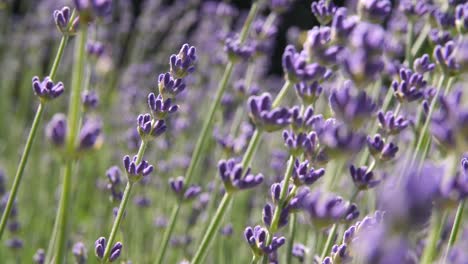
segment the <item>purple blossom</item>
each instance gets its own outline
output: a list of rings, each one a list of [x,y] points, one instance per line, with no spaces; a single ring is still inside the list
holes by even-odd
[[[102,139],[101,135],[102,129],[102,123],[97,120],[91,119],[89,119],[84,122],[83,126],[80,131],[79,138],[79,149],[82,150],[89,150],[100,146],[100,142]]]
[[[46,138],[52,142],[55,146],[63,146],[63,145],[65,141],[67,128],[67,121],[66,116],[62,113],[57,113],[52,117],[51,121],[47,124],[46,129]]]
[[[120,169],[116,166],[112,166],[106,171],[106,175],[108,179],[107,189],[110,190],[111,194],[111,199],[114,201],[119,201],[123,198],[123,193],[121,189],[123,184],[122,177]]]
[[[392,142],[386,144],[383,138],[378,134],[377,134],[373,137],[368,136],[367,139],[367,145],[369,149],[370,152],[376,160],[381,161],[386,161],[390,160],[394,158],[399,149],[396,145]]]
[[[33,90],[38,97],[42,100],[49,100],[54,99],[60,96],[64,91],[64,86],[62,82],[59,82],[55,84],[54,83],[49,77],[45,77],[42,82],[40,81],[39,77],[35,76],[32,80],[32,84]]]
[[[74,244],[72,250],[76,264],[85,264],[87,261],[87,250],[85,245],[81,242],[78,242]]]
[[[424,78],[422,74],[417,73],[413,73],[410,69],[403,68],[399,70],[400,81],[394,80],[391,85],[394,91],[394,94],[400,102],[406,101],[411,102],[417,100],[422,99],[424,95],[424,92],[427,88],[427,82]]]
[[[453,55],[454,55],[453,52],[455,48],[455,45],[453,41],[450,41],[445,44],[445,46],[437,45],[434,50],[434,57],[437,64],[441,69],[444,72],[450,74],[454,74],[458,72],[460,66],[456,61]]]
[[[99,104],[99,98],[96,92],[94,91],[84,91],[81,96],[81,100],[84,108],[86,109],[84,110],[96,109]]]
[[[243,60],[246,61],[250,59],[253,55],[255,50],[254,46],[248,43],[241,43],[239,38],[237,37],[228,37],[225,41],[225,45],[224,49],[226,53],[227,53],[230,60],[235,61]]]
[[[54,10],[53,15],[54,21],[56,25],[58,30],[63,34],[70,34],[74,33],[74,29],[76,29],[76,26],[72,26],[70,30],[69,31],[68,27],[70,23],[71,15],[70,7],[65,6],[58,10]]]
[[[250,167],[244,172],[242,165],[238,163],[233,159],[228,160],[220,160],[218,164],[218,171],[225,188],[229,192],[233,192],[239,190],[247,189],[256,187],[263,182],[264,176],[260,174],[255,175],[250,173]]]
[[[315,61],[323,65],[329,66],[334,65],[338,63],[338,56],[342,48],[341,46],[331,45],[331,29],[325,26],[319,27],[317,26],[308,31],[306,42],[305,40],[304,45],[304,49],[309,61]]]
[[[460,4],[456,6],[455,13],[455,23],[459,32],[463,34],[468,32],[468,3],[463,3],[465,4]]]
[[[280,107],[272,109],[272,101],[270,93],[264,93],[259,96],[251,96],[248,101],[248,105],[250,106],[250,117],[253,122],[259,129],[263,129],[269,132],[272,132],[283,128],[291,123],[291,114],[289,110],[285,108]]]
[[[326,77],[326,68],[316,63],[307,64],[307,59],[305,53],[298,53],[293,45],[288,45],[285,49],[283,54],[282,61],[283,70],[288,80],[294,83],[297,83],[301,81],[312,81],[321,79]]]
[[[174,79],[171,75],[171,73],[167,73],[163,74],[160,74],[158,78],[158,85],[160,94],[165,98],[173,98],[183,91],[185,90],[186,86],[182,79]]]
[[[188,44],[184,44],[177,55],[174,54],[170,56],[170,73],[173,78],[180,79],[185,77],[191,73],[196,69],[194,65],[197,59],[196,51],[195,47]]]
[[[124,167],[127,173],[127,176],[130,181],[137,181],[146,176],[150,174],[153,170],[153,166],[148,163],[147,161],[143,160],[141,160],[138,164],[137,161],[137,156],[134,156],[132,160],[127,154],[123,159],[123,161]]]
[[[332,21],[331,30],[331,38],[334,43],[346,44],[350,35],[358,23],[359,18],[356,16],[347,16],[347,9],[343,7],[339,7],[336,11]]]
[[[45,255],[45,250],[41,248],[37,250],[33,257],[34,264],[43,264],[45,263],[46,253]]]
[[[379,23],[383,22],[390,15],[392,8],[392,3],[388,0],[358,0],[358,13],[360,14],[361,18],[366,19],[372,22]]]
[[[372,188],[376,186],[380,183],[380,180],[376,180],[374,177],[374,173],[373,172],[368,170],[369,169],[365,166],[361,167],[356,167],[352,164],[349,169],[352,180],[356,187],[360,190],[364,190]]]
[[[110,14],[112,10],[112,1],[110,0],[74,0],[74,1],[76,8],[80,13],[80,19],[86,22],[94,20],[94,16],[102,17],[106,16]]]
[[[95,255],[96,255],[98,259],[102,259],[104,257],[104,253],[106,246],[106,238],[102,237],[99,237],[95,242]],[[117,260],[121,253],[122,248],[123,246],[121,242],[116,242],[110,251],[109,260],[111,262]]]
[[[166,125],[164,120],[157,120],[152,118],[150,114],[140,114],[137,119],[138,128],[138,132],[143,140],[149,137],[156,138],[163,134],[166,130]]]
[[[387,134],[392,135],[398,134],[410,125],[410,121],[406,119],[401,115],[397,116],[391,111],[386,112],[385,114],[381,111],[379,111],[377,116],[378,118],[380,128]]]
[[[432,72],[435,68],[435,64],[430,62],[429,56],[428,54],[424,54],[424,55],[414,60],[414,69],[417,73],[422,74],[429,72]]]
[[[296,94],[297,94],[302,101],[304,105],[313,105],[317,100],[324,90],[317,80],[312,82],[300,82],[296,84],[295,85]]]
[[[181,201],[189,201],[195,199],[201,192],[202,191],[200,186],[195,185],[187,186],[189,187],[184,186],[184,177],[180,176],[178,177],[169,179],[169,183],[173,192],[174,192]]]
[[[167,115],[168,114],[174,113],[178,110],[179,106],[173,103],[171,98],[164,99],[160,93],[157,97],[154,93],[150,93],[148,96],[148,105],[151,111],[152,116],[155,118],[160,119],[164,119]]]
[[[315,169],[311,166],[307,160],[303,162],[299,162],[298,158],[297,160],[296,158],[293,171],[292,176],[293,181],[296,186],[306,185],[310,185],[317,181],[319,179],[325,174],[325,170],[323,168]]]
[[[260,256],[274,252],[285,243],[286,239],[283,237],[279,237],[273,236],[273,237],[268,245],[267,242],[268,231],[260,226],[256,226],[253,228],[249,226],[244,230],[244,236],[247,242],[255,255]]]
[[[319,1],[313,2],[312,1],[311,8],[312,12],[316,18],[320,23],[320,24],[325,25],[331,22],[333,18],[333,16],[336,10],[336,7],[332,1],[320,0]]]
[[[103,43],[96,41],[88,41],[88,43],[86,45],[86,50],[89,56],[97,58],[101,57],[105,52],[105,47]]]

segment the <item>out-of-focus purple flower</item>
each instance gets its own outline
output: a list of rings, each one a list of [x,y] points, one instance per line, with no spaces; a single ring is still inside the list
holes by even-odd
[[[400,81],[394,80],[391,85],[394,91],[394,94],[400,102],[406,101],[410,102],[421,99],[423,98],[425,89],[427,88],[427,82],[424,78],[422,74],[417,73],[413,73],[410,69],[402,68],[399,72],[400,77]]]
[[[220,160],[218,164],[218,168],[219,174],[227,191],[232,192],[236,191],[255,187],[263,182],[264,176],[260,174],[255,175],[251,173],[249,168],[244,172],[242,165],[238,163],[233,159],[226,160]]]
[[[67,126],[67,121],[66,116],[62,113],[57,113],[52,117],[51,121],[47,124],[46,129],[46,138],[52,142],[55,146],[63,146],[64,142],[65,142]]]
[[[74,244],[72,250],[76,264],[85,264],[87,261],[87,250],[85,245],[81,242],[78,242]]]
[[[200,186],[194,185],[188,186],[184,186],[184,177],[180,176],[178,177],[169,179],[169,183],[173,192],[174,192],[181,201],[188,201],[192,200],[198,196],[201,192],[202,191]]]
[[[88,41],[86,45],[86,50],[89,56],[97,58],[101,57],[104,53],[105,51],[105,47],[103,43],[96,41]]]
[[[102,124],[100,121],[93,119],[89,119],[84,122],[84,123],[80,131],[79,136],[79,149],[82,150],[88,150],[92,149],[97,148],[100,146],[102,139],[102,134],[101,136],[102,128]]]
[[[329,121],[325,128],[319,133],[319,141],[325,148],[326,152],[330,155],[344,155],[347,153],[355,153],[361,150],[364,145],[366,138],[364,134],[358,132],[354,132],[343,124],[337,123],[331,123]]]
[[[379,111],[377,116],[380,128],[387,134],[392,135],[398,134],[410,125],[410,121],[406,119],[401,115],[397,116],[391,111],[386,112],[385,114],[381,111]]]
[[[372,188],[376,186],[380,183],[380,180],[376,180],[372,171],[368,171],[368,169],[366,166],[360,167],[356,167],[352,164],[349,169],[352,180],[356,187],[360,190],[364,190]]]
[[[268,230],[257,225],[253,228],[249,226],[244,230],[244,236],[252,251],[256,256],[261,256],[265,254],[270,254],[275,251],[285,243],[286,239],[283,237],[279,237],[273,236],[270,243],[267,245],[267,236],[269,235]]]
[[[228,37],[225,41],[225,45],[224,49],[228,56],[230,60],[235,61],[239,61],[241,60],[246,61],[250,59],[253,55],[256,48],[248,43],[241,43],[239,38],[237,37]]]
[[[84,108],[86,109],[84,110],[96,109],[99,104],[99,98],[96,92],[94,91],[84,91],[81,96],[81,100]]]
[[[468,31],[468,3],[464,3],[464,4],[457,5],[455,11],[455,23],[459,32],[463,34],[467,33]]]
[[[149,164],[146,160],[141,160],[138,164],[137,161],[137,156],[135,155],[132,160],[127,154],[123,159],[123,162],[125,170],[126,170],[129,181],[137,181],[146,176],[150,174],[153,170],[153,166]]]
[[[6,241],[6,246],[11,249],[14,250],[18,250],[23,248],[24,244],[23,240],[17,237],[14,237]]]
[[[430,62],[429,56],[428,54],[424,54],[424,55],[414,60],[414,69],[417,73],[422,74],[429,72],[432,72],[435,68],[435,64]]]
[[[45,101],[59,97],[64,91],[64,86],[62,82],[59,82],[55,84],[54,83],[49,77],[45,77],[42,82],[40,81],[39,77],[35,76],[32,80],[32,84],[33,90],[35,93],[40,99]]]
[[[6,192],[6,183],[7,179],[5,173],[1,167],[0,169],[0,197],[4,196]]]
[[[409,19],[416,19],[421,17],[425,15],[429,11],[427,3],[424,1],[418,1],[414,2],[411,0],[401,0],[399,4],[399,10],[403,12]]]
[[[307,249],[306,248],[303,244],[297,243],[296,242],[293,246],[292,251],[292,255],[296,258],[302,263],[304,260],[306,253]]]
[[[291,121],[291,126],[293,130],[297,132],[300,131],[307,131],[310,127],[316,120],[317,118],[321,118],[321,116],[319,115],[314,115],[314,110],[312,106],[308,106],[301,114],[301,110],[299,106],[295,106],[290,109],[290,110],[292,122]]]
[[[293,171],[292,176],[293,181],[296,186],[306,185],[310,185],[317,181],[319,179],[325,174],[325,170],[323,168],[315,169],[311,166],[309,166],[309,161],[300,162],[296,158]]]
[[[433,19],[435,20],[439,27],[443,29],[448,30],[452,29],[455,25],[455,18],[452,12],[448,11],[443,11],[438,8],[436,8],[432,10],[431,14]]]
[[[181,79],[174,79],[171,75],[171,73],[166,73],[164,74],[160,74],[158,78],[158,85],[160,94],[165,98],[173,98],[184,90],[185,90],[186,86],[183,80]]]
[[[299,207],[301,209],[308,213],[314,225],[315,225],[319,228],[330,226],[332,224],[341,221],[351,221],[355,219],[359,216],[359,212],[356,205],[345,201],[340,197],[329,193],[325,193],[317,189],[316,191],[308,193],[301,201]]]
[[[102,237],[99,237],[95,242],[95,255],[96,255],[98,259],[102,259],[104,257],[104,253],[106,246],[106,238]],[[121,252],[123,246],[121,242],[116,242],[110,251],[109,260],[111,262],[115,261],[120,256]]]
[[[468,176],[466,173],[467,170],[464,168],[468,165],[468,160],[466,157],[462,159],[461,166],[461,171],[457,171],[455,175],[451,175],[451,178],[447,180],[440,176],[439,182],[440,180],[436,201],[436,205],[445,209],[452,209],[456,208],[460,201],[465,200],[468,196]]]
[[[283,133],[283,139],[287,148],[288,148],[290,155],[297,157],[301,155],[301,154],[305,154],[307,158],[310,158],[311,160],[315,160],[318,148],[318,143],[317,136],[315,132],[311,132],[307,134],[303,132],[298,133],[297,136],[295,132],[285,130]]]
[[[468,37],[462,37],[457,41],[454,52],[453,51],[453,56],[457,65],[459,66],[460,71],[464,72],[468,71]]]
[[[253,122],[259,129],[263,129],[269,132],[272,132],[283,128],[291,123],[291,114],[289,110],[285,108],[279,107],[272,110],[272,101],[270,93],[264,93],[259,96],[251,96],[248,102],[250,109],[250,117]]]
[[[428,34],[428,39],[435,45],[444,45],[448,42],[454,39],[450,33],[450,32],[438,29],[431,29]]]
[[[359,19],[357,16],[353,16],[349,17],[347,15],[347,9],[343,7],[339,7],[335,12],[332,23],[331,28],[331,38],[334,43],[346,44],[351,33],[354,29],[358,23]]]
[[[328,24],[332,21],[334,13],[335,13],[336,9],[336,7],[332,1],[320,0],[316,2],[312,2],[311,7],[312,12],[320,24],[324,25]]]
[[[330,106],[334,113],[336,117],[352,127],[357,128],[361,127],[364,121],[371,117],[374,113],[376,109],[376,105],[368,95],[363,90],[353,96],[351,87],[352,83],[348,81],[344,85],[343,89],[334,90],[331,94],[329,100]]]
[[[225,236],[231,236],[233,233],[233,225],[230,223],[228,223],[228,224],[224,226],[221,230],[221,234],[223,234]]]
[[[86,23],[91,21],[95,18],[93,16],[104,17],[110,14],[112,10],[112,1],[110,0],[74,0],[75,5],[77,10],[79,11],[80,19],[81,20]]]
[[[321,94],[322,94],[323,90],[322,86],[316,81],[312,81],[314,82],[300,82],[295,85],[296,94],[297,94],[302,101],[304,105],[311,105],[315,104],[315,103]]]
[[[196,51],[195,47],[188,44],[184,44],[177,55],[174,54],[170,56],[170,73],[174,79],[179,79],[183,78],[191,73],[195,70],[195,63],[197,59]]]
[[[62,34],[67,35],[72,35],[76,32],[78,20],[76,17],[69,29],[68,27],[70,23],[71,15],[70,8],[66,6],[65,6],[58,10],[54,10],[53,15],[54,21],[57,28]]]
[[[179,106],[175,104],[172,103],[172,99],[170,98],[164,99],[160,93],[157,97],[154,93],[150,93],[148,96],[148,105],[154,118],[160,119],[164,119],[167,115],[168,114],[174,113],[178,110]]]
[[[41,248],[37,250],[33,257],[34,264],[43,264],[45,263],[46,253],[45,255],[45,250]]]
[[[329,66],[334,65],[338,63],[338,56],[343,47],[331,44],[331,31],[329,27],[324,26],[320,27],[317,26],[308,31],[306,42],[305,40],[304,45],[304,50],[306,54],[309,61],[317,62],[323,65]]]
[[[288,45],[285,49],[282,58],[282,62],[283,70],[287,79],[288,80],[294,83],[297,83],[301,81],[312,81],[324,78],[326,73],[326,68],[316,63],[307,64],[307,57],[305,53],[298,53],[293,45]]]
[[[147,139],[149,137],[156,138],[163,134],[166,130],[167,127],[164,120],[160,120],[152,119],[151,115],[149,114],[141,114],[137,117],[138,131],[140,135],[143,140]]]
[[[456,61],[453,55],[454,55],[453,52],[455,48],[455,44],[453,41],[449,41],[443,47],[439,45],[435,47],[434,52],[434,57],[437,64],[441,69],[444,73],[451,74],[456,74],[458,71],[460,66]]]
[[[361,18],[368,20],[375,23],[380,23],[384,21],[391,13],[392,5],[389,0],[358,0],[358,12]]]
[[[386,161],[390,160],[394,158],[399,149],[396,145],[392,142],[386,144],[383,138],[378,134],[377,134],[373,137],[368,136],[367,139],[367,145],[369,149],[370,152],[376,160],[381,161]]]
[[[106,173],[109,182],[107,185],[107,189],[110,190],[111,194],[111,199],[114,201],[119,201],[123,198],[123,193],[121,189],[122,185],[122,177],[120,169],[116,166],[113,166],[107,170]]]

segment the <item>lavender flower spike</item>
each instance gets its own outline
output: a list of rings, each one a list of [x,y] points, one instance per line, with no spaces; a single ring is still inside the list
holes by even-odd
[[[170,58],[170,72],[173,78],[179,79],[183,78],[194,71],[195,67],[194,65],[197,58],[196,54],[196,50],[194,46],[190,46],[189,44],[184,44],[181,49],[177,55],[173,54]]]
[[[40,81],[39,77],[35,76],[32,80],[32,86],[35,93],[40,99],[45,101],[57,98],[58,97],[64,92],[64,86],[62,82],[58,82],[56,85],[49,77],[45,77],[42,82]]]
[[[282,61],[283,70],[285,74],[285,78],[289,81],[293,83],[297,83],[301,81],[312,81],[321,79],[325,78],[327,73],[326,68],[316,63],[308,64],[307,59],[305,53],[298,53],[293,45],[288,45],[285,50],[283,54]]]
[[[143,115],[139,115],[137,119],[138,127],[138,132],[143,140],[151,138],[156,138],[163,134],[166,130],[166,125],[164,120],[158,120],[152,119],[151,115],[149,114],[145,114]]]
[[[62,113],[58,113],[53,116],[51,121],[47,124],[46,129],[46,138],[52,142],[55,146],[63,146],[66,136],[66,130],[67,126],[66,121],[67,121],[66,116]]]
[[[255,124],[259,129],[263,129],[269,132],[272,132],[283,128],[291,123],[291,114],[289,110],[285,108],[277,107],[279,108],[272,109],[272,101],[270,93],[265,93],[259,96],[250,96],[248,103],[250,107],[250,117]]]
[[[274,252],[285,243],[286,239],[283,237],[275,237],[275,236],[271,239],[271,243],[267,245],[267,241],[268,231],[260,226],[256,226],[253,228],[249,226],[244,230],[244,236],[252,251],[256,256],[261,256],[265,254],[270,254]]]
[[[255,175],[250,173],[250,167],[244,172],[242,165],[237,163],[233,158],[228,160],[221,160],[218,164],[218,168],[219,174],[224,184],[225,188],[228,192],[234,192],[240,190],[247,189],[255,187],[263,182],[264,176],[260,174]]]
[[[200,195],[202,190],[200,186],[194,185],[193,185],[186,187],[184,185],[184,177],[180,176],[178,177],[169,179],[169,183],[173,192],[177,195],[178,199],[182,201],[189,201],[194,199],[195,198],[199,195]]]
[[[147,161],[143,160],[138,163],[137,162],[137,156],[134,156],[132,160],[127,154],[123,159],[123,161],[124,167],[127,173],[127,176],[129,180],[135,182],[148,175],[153,171],[153,166],[148,163]]]
[[[332,1],[322,0],[320,0],[316,2],[312,2],[311,7],[312,12],[316,18],[320,23],[320,24],[325,25],[331,22],[333,18],[333,16],[336,10],[336,6],[334,5]]]
[[[170,73],[166,73],[164,74],[160,74],[158,78],[158,83],[159,91],[163,98],[173,98],[180,93],[186,88],[185,84],[182,79],[179,79],[172,77]]]
[[[372,188],[376,186],[380,183],[380,181],[374,179],[374,175],[372,171],[368,171],[368,168],[364,166],[362,167],[356,167],[352,164],[349,169],[351,177],[356,187],[360,190],[364,190]]]
[[[106,245],[106,238],[102,237],[99,237],[95,242],[95,254],[98,259],[102,259],[104,254],[104,252]]]
[[[175,104],[172,103],[172,99],[170,98],[164,99],[160,93],[157,97],[154,93],[150,93],[148,96],[148,105],[151,110],[151,111],[153,118],[162,119],[164,119],[167,115],[168,114],[174,113],[178,110],[179,106]]]
[[[79,137],[79,149],[82,150],[89,150],[94,148],[98,148],[100,146],[102,139],[101,135],[102,129],[102,123],[96,120],[87,120],[84,124],[80,132]]]
[[[54,21],[58,30],[63,34],[66,35],[71,35],[75,33],[78,21],[79,20],[76,20],[72,23],[74,24],[69,30],[68,27],[69,23],[70,25],[71,13],[70,8],[66,6],[65,5],[62,9],[53,11],[53,15]]]

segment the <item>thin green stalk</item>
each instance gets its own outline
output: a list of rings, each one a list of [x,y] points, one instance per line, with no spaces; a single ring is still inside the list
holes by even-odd
[[[446,217],[446,213],[442,214],[438,211],[434,211],[432,217],[430,233],[428,238],[428,242],[424,250],[423,254],[421,258],[421,264],[428,264],[433,263],[433,260],[436,255],[436,251],[437,241],[439,240],[444,224]]]
[[[327,255],[331,248],[333,244],[333,239],[335,235],[337,228],[337,224],[333,224],[333,225],[330,230],[324,247],[321,254],[321,260],[323,261],[324,259]]]
[[[111,252],[111,248],[113,247],[115,238],[119,229],[122,220],[125,213],[126,206],[127,206],[134,183],[129,179],[126,185],[124,192],[118,211],[117,216],[115,217],[111,232],[108,239],[103,257],[100,263],[107,263],[109,257]],[[138,164],[142,161],[148,143],[146,140],[142,140],[138,151],[137,156],[135,163]]]
[[[297,225],[296,220],[296,216],[293,212],[290,217],[290,228],[289,233],[287,246],[286,259],[285,263],[292,263],[292,253],[296,231],[296,227]]]
[[[254,264],[259,263],[257,262],[261,259],[257,256],[255,254],[252,258],[251,262],[249,263]]]
[[[1,240],[4,231],[14,203],[20,185],[22,180],[23,175],[36,134],[40,123],[42,119],[43,111],[46,103],[45,101],[41,101],[36,110],[36,113],[24,148],[15,176],[8,200],[4,210],[0,224],[0,238]],[[49,76],[52,80],[54,79],[66,45],[68,41],[68,37],[63,36],[60,42]]]
[[[407,28],[407,36],[405,52],[405,59],[407,60],[408,64],[409,67],[412,68],[413,60],[413,53],[411,52],[411,48],[413,43],[414,35],[414,22],[410,20],[408,23]]]
[[[163,263],[163,261],[167,246],[171,235],[175,226],[176,220],[177,217],[181,206],[180,203],[176,203],[178,204],[173,208],[170,219],[169,220],[169,224],[167,227],[163,237],[161,245],[159,246],[160,250],[156,260],[156,263]]]
[[[278,224],[283,207],[285,202],[288,195],[289,185],[290,180],[294,166],[294,156],[291,155],[289,159],[283,182],[279,201],[277,206],[276,206],[274,214],[272,220],[270,230],[270,235],[268,240],[272,240],[271,239],[272,234],[276,232],[278,228]]]
[[[446,260],[451,248],[454,244],[457,238],[458,233],[460,228],[461,221],[463,217],[463,215],[465,200],[461,200],[459,204],[457,210],[453,226],[450,235],[446,250],[444,256],[443,264],[444,263],[446,263]]]
[[[222,220],[228,206],[232,200],[232,194],[226,192],[223,197],[221,202],[215,215],[203,237],[202,241],[195,254],[190,264],[198,264],[202,263],[205,256],[207,250],[210,245],[210,243],[214,237],[216,232],[218,231]]]
[[[74,160],[74,154],[76,141],[79,131],[79,124],[81,119],[80,100],[84,71],[85,59],[85,49],[87,37],[87,26],[83,25],[78,35],[75,49],[72,82],[72,89],[70,95],[67,128],[68,131],[66,141],[67,160],[65,165],[63,177],[62,192],[59,204],[60,204],[56,219],[57,223],[57,232],[56,243],[55,258],[58,263],[62,263],[64,259],[66,243],[67,241],[67,233],[71,204],[72,173]]]

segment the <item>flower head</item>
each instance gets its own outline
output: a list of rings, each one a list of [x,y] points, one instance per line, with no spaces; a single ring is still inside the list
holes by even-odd
[[[137,181],[146,176],[150,174],[153,170],[153,166],[148,163],[147,161],[143,160],[139,162],[137,162],[137,156],[134,156],[132,160],[127,154],[123,159],[123,161],[124,167],[127,173],[127,176],[130,181]]]
[[[250,167],[244,172],[242,165],[238,163],[233,159],[223,160],[219,161],[218,165],[218,169],[220,177],[224,184],[226,190],[229,192],[246,189],[253,188],[257,186],[263,182],[264,176],[260,174],[255,175],[250,173]]]
[[[269,132],[272,132],[283,128],[291,123],[291,114],[289,110],[285,108],[280,107],[272,109],[272,101],[270,93],[265,93],[259,96],[250,96],[248,103],[250,107],[250,117],[253,122],[258,128],[263,129]]]
[[[45,77],[42,82],[40,81],[39,77],[35,76],[32,80],[32,84],[33,90],[38,97],[42,100],[49,100],[54,99],[60,96],[64,91],[64,86],[62,82],[58,82],[56,85],[50,78],[51,77]]]
[[[195,47],[188,44],[184,44],[177,55],[174,54],[170,56],[170,73],[174,79],[179,79],[184,78],[195,70],[195,66],[194,65],[197,59],[196,51]]]

